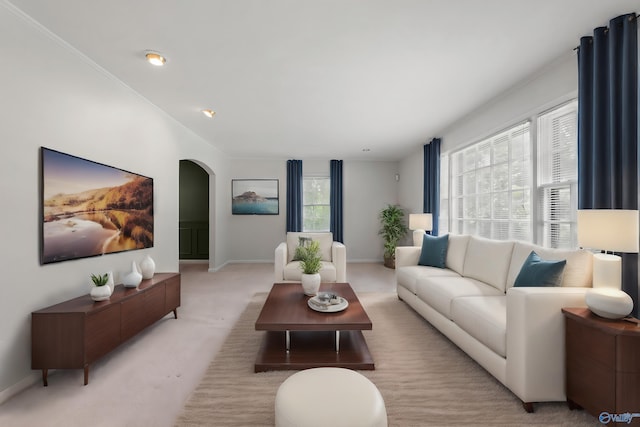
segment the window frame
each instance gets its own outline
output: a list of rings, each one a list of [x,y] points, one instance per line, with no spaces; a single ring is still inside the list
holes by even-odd
[[[571,239],[570,248],[577,247],[576,227],[577,219],[577,178],[555,183],[542,182],[541,175],[541,150],[543,145],[540,124],[546,115],[557,112],[560,118],[563,109],[575,109],[576,116],[575,123],[575,153],[577,157],[577,98],[574,96],[549,108],[537,112],[524,120],[516,121],[511,125],[492,133],[485,137],[477,139],[472,142],[441,154],[441,162],[447,162],[446,166],[441,164],[441,180],[446,180],[448,185],[441,185],[440,206],[446,205],[446,214],[440,213],[440,226],[443,231],[451,231],[455,233],[464,233],[464,230],[459,230],[454,216],[455,200],[454,189],[456,185],[455,179],[454,155],[458,153],[496,137],[507,131],[525,123],[529,123],[530,146],[529,161],[529,242],[543,246],[545,245],[545,234],[548,230],[544,227],[552,222],[545,220],[542,208],[542,193],[551,189],[568,190],[570,194],[570,220],[554,220],[554,223],[570,224]],[[474,232],[469,234],[480,235],[476,224]],[[510,221],[512,221],[511,208],[512,198],[509,198],[510,208]],[[577,162],[575,168],[577,177]],[[567,248],[567,246],[560,246],[560,248]],[[446,188],[446,194],[442,193]]]
[[[302,232],[330,232],[331,199],[330,198],[331,180],[329,176],[321,175],[308,175],[303,177],[302,219]],[[305,189],[306,187],[305,182],[308,180],[322,180],[328,183],[327,203],[307,203],[307,199],[305,196]],[[326,206],[328,212],[326,220],[327,229],[310,229],[309,226],[308,219],[305,213],[307,211],[306,207],[319,207]]]

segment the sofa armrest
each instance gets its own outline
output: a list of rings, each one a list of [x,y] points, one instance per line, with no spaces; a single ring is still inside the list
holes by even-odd
[[[410,246],[397,246],[395,253],[395,264],[396,268],[404,266],[408,266],[417,265],[420,258],[421,251],[422,247]]]
[[[286,242],[281,242],[275,249],[274,267],[275,277],[275,282],[280,282],[284,281],[284,268],[287,263],[288,253],[287,246]]]
[[[561,307],[585,307],[585,295],[589,288],[571,287],[518,287],[507,289],[507,318],[506,335],[507,361],[506,384],[523,402],[561,401],[566,399],[565,390],[565,325]]]
[[[336,282],[341,283],[346,282],[346,249],[345,245],[333,240],[331,250],[332,261],[336,269]]]

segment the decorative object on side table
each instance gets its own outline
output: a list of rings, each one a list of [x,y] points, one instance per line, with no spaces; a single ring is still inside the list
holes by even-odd
[[[300,238],[300,244],[296,249],[295,257],[294,258],[300,261],[300,266],[303,272],[301,277],[301,281],[304,292],[307,296],[312,296],[316,295],[320,287],[321,279],[319,272],[322,267],[319,242],[310,239]]]
[[[113,290],[109,285],[109,281],[110,277],[109,272],[102,275],[91,274],[91,279],[94,285],[90,293],[91,298],[95,301],[104,301],[109,299],[112,294]]]
[[[128,288],[137,288],[140,283],[141,283],[142,279],[142,274],[139,272],[135,261],[132,261],[132,271],[125,275],[123,279],[123,285]]]
[[[605,318],[614,319],[622,318],[630,314],[633,309],[633,302],[630,296],[621,290],[622,261],[620,257],[612,252],[635,253],[639,251],[638,210],[606,209],[587,209],[578,211],[578,243],[580,247],[599,249],[611,252],[594,254],[593,272],[593,289],[589,290],[585,297],[586,303],[593,313]]]
[[[398,243],[406,234],[408,230],[404,220],[404,210],[399,206],[390,204],[379,213],[379,218],[381,222],[381,228],[378,234],[382,236],[384,240],[384,265],[389,268],[395,268],[395,250]]]
[[[156,266],[154,261],[148,254],[140,263],[140,272],[142,275],[142,279],[151,279],[155,272]]]

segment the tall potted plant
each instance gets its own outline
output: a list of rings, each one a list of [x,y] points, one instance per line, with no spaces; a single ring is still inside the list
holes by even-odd
[[[299,259],[302,272],[301,282],[305,294],[311,296],[315,296],[319,290],[321,279],[319,272],[322,267],[319,242],[310,239],[306,240],[301,239],[301,243],[296,250],[295,259]]]
[[[404,210],[397,205],[392,205],[390,204],[380,212],[379,216],[381,223],[381,228],[378,233],[383,237],[384,243],[384,265],[389,268],[395,268],[395,249],[399,241],[406,235],[408,228],[404,220]]]

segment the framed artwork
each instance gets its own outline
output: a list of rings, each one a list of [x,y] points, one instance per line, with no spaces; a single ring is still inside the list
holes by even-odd
[[[41,152],[41,264],[45,264],[106,254],[154,247],[153,179],[114,167],[42,147]]]
[[[237,215],[279,215],[279,183],[278,179],[232,179],[232,214]]]

